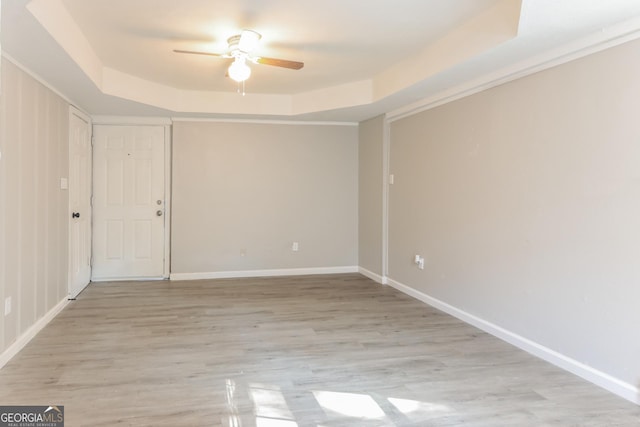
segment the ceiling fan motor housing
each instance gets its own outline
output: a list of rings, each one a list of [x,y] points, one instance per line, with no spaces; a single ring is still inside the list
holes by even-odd
[[[252,52],[256,49],[261,38],[260,34],[254,31],[250,30],[243,30],[241,34],[230,37],[227,41],[229,46],[230,54],[234,57],[233,53],[237,51],[241,52],[246,55]]]

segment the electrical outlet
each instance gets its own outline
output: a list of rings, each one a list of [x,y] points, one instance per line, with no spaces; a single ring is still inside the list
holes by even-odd
[[[420,258],[419,262],[418,263],[418,268],[422,270],[424,270],[424,265],[425,261],[424,258]]]
[[[6,299],[5,297],[5,302],[4,315],[7,316],[11,313],[12,309],[12,299],[11,297],[7,297]]]
[[[292,251],[299,251],[299,243],[297,242],[293,242],[292,245]]]

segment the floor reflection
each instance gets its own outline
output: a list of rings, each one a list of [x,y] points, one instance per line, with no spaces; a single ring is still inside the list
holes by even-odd
[[[236,390],[236,384],[234,380],[228,379],[226,381],[226,404],[228,412],[228,418],[227,427],[242,427],[242,423],[240,418],[235,396]]]
[[[362,394],[333,392],[329,391],[314,391],[313,393],[316,399],[322,408],[330,414],[334,413],[348,417],[363,419],[381,419],[385,417],[384,412],[371,396]]]
[[[453,410],[448,405],[393,397],[385,397],[364,393],[357,393],[322,390],[310,390],[306,392],[287,390],[275,385],[248,383],[241,385],[229,378],[226,382],[226,390],[228,414],[226,427],[294,427],[314,425],[318,427],[322,427],[324,423],[346,425],[374,425],[397,426],[404,425],[408,422],[420,422],[432,417],[440,417]]]

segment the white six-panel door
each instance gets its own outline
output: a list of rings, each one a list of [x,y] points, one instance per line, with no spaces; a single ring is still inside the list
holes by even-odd
[[[75,108],[71,108],[69,115],[69,176],[67,184],[63,183],[63,189],[68,184],[69,196],[69,287],[69,298],[74,298],[87,286],[91,278],[91,267],[90,263],[91,251],[91,193],[92,171],[91,123],[89,118]]]
[[[163,126],[129,126],[95,125],[94,130],[94,180],[93,195],[94,199],[93,234],[93,280],[101,280],[147,278],[162,278],[164,273],[165,243],[165,135]]]

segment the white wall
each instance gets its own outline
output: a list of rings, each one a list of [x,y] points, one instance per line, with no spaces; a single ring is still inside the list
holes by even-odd
[[[632,42],[391,123],[390,172],[395,175],[395,184],[390,187],[389,226],[389,277],[393,282],[505,331],[543,347],[551,356],[568,357],[571,365],[627,397],[640,403],[637,392],[640,381],[640,271],[638,259],[640,252],[640,66],[640,42]],[[414,254],[424,255],[426,267],[422,272],[412,263]]]
[[[2,91],[0,97],[0,252],[0,303],[0,354],[24,335],[28,329],[67,297],[68,200],[66,191],[60,190],[60,178],[68,175],[68,104],[63,100],[8,61],[2,60]],[[13,311],[4,317],[4,300],[11,297]]]
[[[217,277],[232,272],[252,272],[268,270],[315,269],[357,266],[358,126],[215,122],[175,122],[173,130],[172,279],[199,272],[199,277]],[[299,242],[299,252],[293,252],[290,247],[294,241]]]

